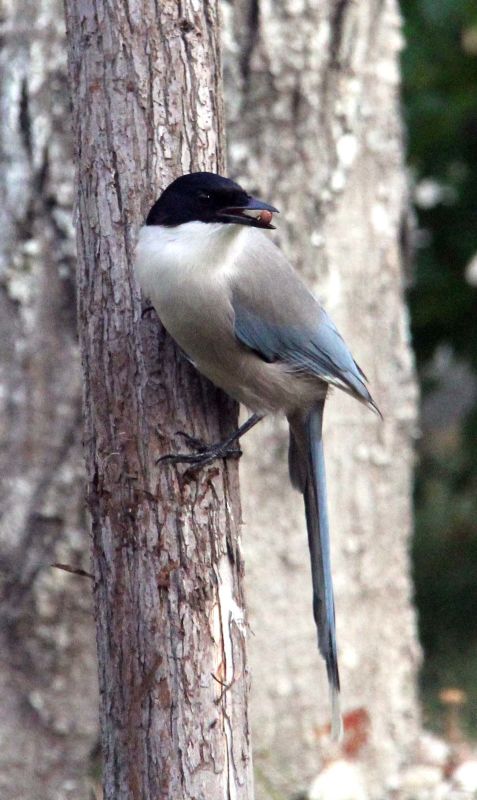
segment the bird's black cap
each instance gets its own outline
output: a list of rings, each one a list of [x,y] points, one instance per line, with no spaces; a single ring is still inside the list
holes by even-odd
[[[198,172],[182,176],[173,181],[164,191],[151,209],[146,219],[146,225],[161,225],[171,227],[194,221],[229,224],[233,223],[271,229],[271,214],[278,211],[274,207],[250,195],[236,182],[214,173],[206,172]]]

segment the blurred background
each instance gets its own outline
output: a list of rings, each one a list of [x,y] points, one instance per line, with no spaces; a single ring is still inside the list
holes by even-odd
[[[343,685],[349,736],[340,755],[354,764],[362,757],[370,797],[416,800],[419,781],[397,795],[398,778],[406,767],[439,762],[437,782],[446,779],[455,752],[419,750],[423,728],[475,749],[477,726],[477,13],[475,0],[401,0],[400,13],[395,0],[308,0],[223,0],[224,68],[230,173],[286,211],[280,218],[276,237],[323,296],[385,404],[383,425],[337,393],[330,404],[327,449]],[[3,595],[0,613],[0,797],[9,800],[88,800],[101,797],[94,630],[88,579],[50,568],[56,562],[88,571],[88,535],[81,442],[81,377],[75,316],[74,165],[63,12],[61,0],[4,0],[0,16],[0,451],[0,587]],[[243,459],[244,529],[249,603],[255,636],[251,636],[254,754],[258,800],[297,800],[314,776],[337,755],[326,750],[327,695],[316,650],[309,604],[309,579],[301,503],[287,487],[285,425],[265,421],[253,456]],[[420,392],[419,433],[415,431],[414,378],[402,303],[402,261]],[[411,526],[409,478],[414,444],[416,450],[412,560],[414,598],[410,587],[406,549]],[[424,724],[414,693],[419,662],[413,599],[423,656],[418,674]],[[354,301],[362,304],[364,324],[355,321]],[[404,122],[405,160],[403,164],[401,115]]]
[[[407,158],[412,182],[415,220],[412,278],[409,293],[412,333],[421,393],[421,435],[417,444],[413,562],[420,639],[425,652],[420,681],[427,723],[442,729],[444,709],[438,698],[441,691],[451,685],[465,691],[464,715],[469,735],[477,736],[477,225],[477,8],[473,0],[402,0],[406,46],[402,54],[404,115],[407,133]]]

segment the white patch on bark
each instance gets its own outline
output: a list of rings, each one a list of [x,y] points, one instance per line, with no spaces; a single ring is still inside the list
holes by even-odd
[[[239,676],[235,675],[234,656],[234,643],[232,625],[237,625],[242,634],[246,635],[244,611],[237,604],[234,598],[234,579],[228,554],[223,554],[214,569],[217,581],[217,600],[212,609],[212,628],[214,640],[217,644],[215,670],[215,680],[221,682],[217,684],[217,694],[225,702],[224,724],[227,752],[228,771],[229,775],[227,785],[224,789],[224,800],[233,800],[237,797],[236,788],[236,776],[231,774],[234,770],[234,758],[233,754],[234,732],[231,723],[231,708],[228,699],[228,691]]]

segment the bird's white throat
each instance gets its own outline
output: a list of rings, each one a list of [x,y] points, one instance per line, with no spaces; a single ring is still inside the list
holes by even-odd
[[[251,229],[237,224],[209,223],[195,221],[172,227],[156,225],[143,226],[139,233],[135,262],[136,273],[144,293],[151,298],[157,293],[158,283],[169,278],[177,280],[180,274],[182,280],[192,279],[200,274],[202,278],[213,273],[215,279],[229,277],[233,270],[236,257],[246,243]]]

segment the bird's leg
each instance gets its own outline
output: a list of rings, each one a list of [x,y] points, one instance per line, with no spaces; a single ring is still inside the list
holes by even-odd
[[[263,414],[256,413],[251,416],[225,440],[209,445],[183,432],[176,432],[185,438],[190,445],[196,448],[198,452],[190,454],[188,453],[168,454],[158,459],[157,463],[183,463],[201,466],[206,465],[219,458],[238,457],[242,454],[240,448],[232,446],[236,441],[258,423],[263,418]]]

